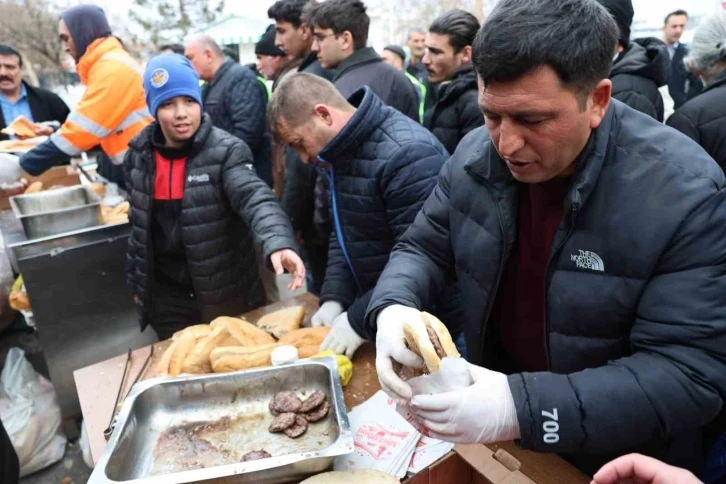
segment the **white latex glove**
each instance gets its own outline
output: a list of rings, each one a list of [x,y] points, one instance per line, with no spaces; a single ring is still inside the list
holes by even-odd
[[[16,181],[26,174],[19,164],[19,157],[8,153],[0,153],[0,183],[11,183]]]
[[[332,329],[323,342],[320,347],[320,351],[331,350],[337,354],[344,355],[351,360],[355,352],[366,340],[360,337],[350,325],[346,311],[335,319]]]
[[[336,301],[325,301],[311,319],[311,323],[313,327],[332,326],[335,319],[343,313],[344,309],[342,304]]]
[[[382,310],[377,317],[376,356],[376,368],[383,391],[399,404],[405,404],[412,398],[412,389],[396,374],[395,363],[412,368],[423,368],[423,359],[408,349],[403,336],[403,325],[404,321],[418,318],[420,321],[421,316],[418,310],[401,305],[391,305]]]
[[[450,442],[469,444],[478,443],[488,443],[518,439],[520,434],[515,405],[506,375],[468,364],[474,384],[461,390],[432,395],[416,395],[411,402],[411,411],[430,432],[430,437]]]

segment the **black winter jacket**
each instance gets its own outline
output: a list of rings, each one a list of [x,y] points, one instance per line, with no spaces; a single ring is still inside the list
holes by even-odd
[[[367,47],[358,50],[338,65],[333,83],[343,96],[347,98],[362,87],[367,86],[387,105],[396,109],[415,121],[419,121],[419,103],[416,89],[403,73],[383,61],[373,48]]]
[[[691,99],[700,93],[703,88],[700,78],[692,74],[686,66],[686,60],[689,56],[690,50],[688,44],[679,43],[672,58],[670,72],[668,79],[669,92],[674,102],[675,110],[681,107],[687,100]]]
[[[266,89],[251,70],[227,58],[211,81],[203,86],[203,102],[204,112],[210,115],[215,127],[225,130],[245,142],[249,147],[254,157],[253,165],[259,177],[272,187],[271,138],[266,126],[266,112],[267,94]]]
[[[433,135],[419,124],[384,104],[367,86],[349,98],[349,102],[357,107],[357,111],[339,134],[321,151],[319,158],[332,166],[331,190],[333,198],[333,233],[330,239],[329,259],[320,303],[332,300],[342,303],[347,308],[350,325],[362,336],[374,340],[375,333],[367,333],[364,328],[364,317],[371,293],[387,261],[392,248],[406,230],[435,186],[438,173],[448,157],[448,153]]]
[[[221,315],[234,316],[263,305],[265,298],[256,263],[252,234],[258,239],[266,262],[274,251],[296,247],[290,223],[271,191],[250,168],[253,156],[245,143],[212,125],[211,119],[205,114],[194,140],[191,154],[186,163],[185,184],[181,211],[182,237],[195,294],[205,324]],[[152,122],[131,142],[124,163],[131,206],[130,221],[132,226],[127,257],[127,281],[133,292],[140,300],[140,323],[143,329],[148,323],[154,258],[151,236],[151,213],[154,196],[155,166],[151,137],[158,124]]]
[[[43,89],[34,87],[28,84],[23,81],[26,89],[28,101],[34,122],[57,121],[60,123],[64,123],[70,112],[69,108],[61,98],[53,92]],[[0,107],[0,129],[6,128],[4,117]],[[0,141],[10,139],[7,135],[0,133]]]
[[[661,41],[655,38],[643,38],[631,41],[629,47],[618,57],[611,70],[610,77],[613,84],[612,97],[643,113],[648,115],[661,122],[664,118],[664,107],[663,100],[658,88],[667,84],[670,66],[670,57],[666,45]]]
[[[668,119],[667,124],[687,135],[701,145],[716,161],[726,171],[726,71],[724,71],[707,86],[701,94],[687,102]]]
[[[636,450],[698,472],[703,460],[701,429],[723,410],[726,397],[726,184],[723,172],[695,142],[614,100],[591,141],[592,151],[579,163],[563,209],[565,214],[555,238],[546,276],[546,349],[550,372],[514,374],[507,377],[517,410],[523,448],[563,454],[588,474],[615,456]],[[421,308],[451,274],[456,274],[462,295],[468,358],[474,364],[492,367],[497,363],[489,360],[487,325],[502,271],[516,241],[518,185],[482,127],[466,137],[441,172],[436,189],[394,251],[373,295],[366,320],[373,331],[378,311],[392,303]]]
[[[470,63],[456,71],[449,79],[438,86],[438,100],[432,108],[426,111],[424,118],[424,126],[432,132],[442,143],[449,153],[453,153],[462,138],[472,130],[484,125],[484,117],[479,107],[478,98],[477,77]]]

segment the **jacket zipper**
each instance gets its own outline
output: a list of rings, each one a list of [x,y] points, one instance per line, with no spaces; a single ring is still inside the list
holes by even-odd
[[[168,160],[170,164],[169,175],[169,191],[168,196],[169,200],[172,200],[173,194],[173,189],[172,185],[173,181],[173,171],[175,163],[175,160]]]
[[[473,177],[479,180],[495,202],[496,210],[502,236],[502,242],[501,247],[502,255],[493,286],[493,291],[487,302],[487,307],[484,315],[481,341],[482,355],[485,348],[486,331],[490,317],[491,309],[497,296],[501,278],[508,257],[507,250],[508,242],[506,239],[506,233],[502,219],[499,203],[494,196],[487,180],[467,171]]]
[[[318,160],[323,163],[329,168],[323,168],[323,169],[330,183],[331,203],[333,214],[333,223],[337,239],[350,270],[359,292],[359,294],[363,294],[362,288],[360,284],[348,253],[344,239],[337,206],[337,198],[335,188],[335,179],[332,167],[333,166],[318,155]]]
[[[548,291],[551,279],[551,263],[554,258],[560,251],[570,237],[574,229],[575,218],[579,210],[579,203],[572,203],[569,225],[567,234],[560,242],[552,253],[551,253],[546,266],[545,274],[544,289],[545,335],[545,354],[548,368],[548,372],[552,367],[550,349],[550,324],[548,308]]]

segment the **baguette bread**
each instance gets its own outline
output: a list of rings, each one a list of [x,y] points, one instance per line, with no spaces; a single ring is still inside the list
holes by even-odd
[[[35,128],[34,123],[21,114],[5,128],[0,131],[0,132],[9,136],[15,136],[20,139],[23,139],[36,137]]]
[[[319,327],[315,328],[303,328],[292,331],[288,333],[278,340],[279,343],[292,345],[298,348],[309,346],[319,346],[332,329],[329,327]]]
[[[444,324],[434,316],[426,312],[420,312],[421,317],[404,321],[403,326],[404,338],[409,348],[424,359],[425,369],[428,373],[438,372],[441,360],[445,357],[461,357],[455,346],[448,330]]]
[[[200,339],[204,337],[210,335],[211,331],[210,325],[202,324],[190,326],[174,333],[171,339],[175,341],[181,337],[185,333],[189,332],[193,334],[196,339]]]
[[[264,316],[257,321],[257,326],[279,339],[292,331],[299,329],[305,316],[304,308],[300,305],[279,310]]]
[[[231,335],[225,326],[218,326],[207,336],[197,341],[196,344],[186,357],[182,370],[183,373],[199,374],[210,373],[212,369],[210,362],[210,353]]]
[[[249,346],[223,347],[214,349],[210,355],[210,359],[212,370],[216,373],[222,373],[242,370],[246,369],[271,365],[271,354],[274,349],[280,346],[279,344],[265,344],[267,345]]]
[[[169,376],[178,376],[181,372],[184,366],[185,361],[189,353],[195,346],[197,341],[192,332],[184,332],[176,342],[176,348],[170,359],[169,368],[168,372]]]
[[[178,343],[174,340],[164,353],[161,358],[157,365],[156,370],[156,376],[168,376],[170,363],[172,356],[175,351]]]
[[[275,339],[271,335],[253,324],[241,319],[226,317],[218,317],[209,326],[213,328],[221,326],[226,327],[230,334],[238,341],[237,345],[246,346],[255,346],[265,344],[270,344],[275,343]]]

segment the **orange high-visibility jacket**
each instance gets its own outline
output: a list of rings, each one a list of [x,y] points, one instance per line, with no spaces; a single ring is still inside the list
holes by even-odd
[[[143,69],[123,48],[118,40],[112,36],[96,40],[90,44],[77,65],[77,71],[82,82],[87,88],[81,100],[58,131],[51,135],[51,141],[64,153],[73,156],[99,145],[115,164],[121,165],[130,140],[153,120],[147,108],[143,86]]]

